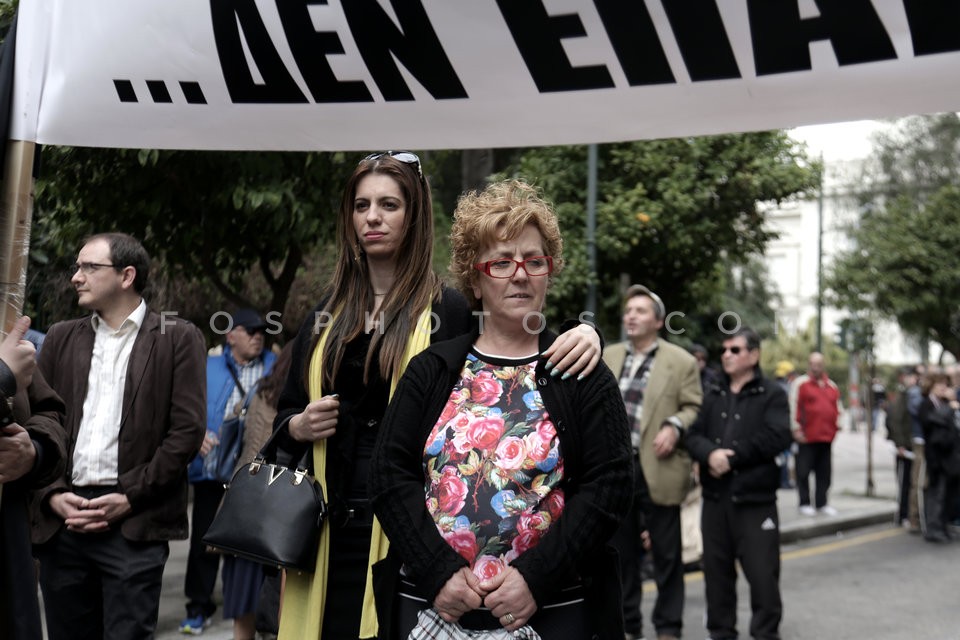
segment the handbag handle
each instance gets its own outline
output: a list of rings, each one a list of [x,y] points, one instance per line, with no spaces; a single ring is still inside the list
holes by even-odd
[[[284,429],[275,429],[271,435],[261,448],[253,460],[253,464],[278,463],[278,452],[280,436]],[[286,467],[292,471],[306,471],[308,467],[308,457],[312,452],[313,446],[308,446],[295,466],[287,464]]]

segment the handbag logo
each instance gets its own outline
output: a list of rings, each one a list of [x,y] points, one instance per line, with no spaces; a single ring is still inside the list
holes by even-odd
[[[268,485],[272,485],[286,470],[286,468],[280,465],[270,465],[270,477],[268,481]]]

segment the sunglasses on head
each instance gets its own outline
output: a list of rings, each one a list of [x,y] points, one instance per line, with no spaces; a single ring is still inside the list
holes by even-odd
[[[359,164],[375,161],[385,156],[393,158],[403,163],[415,165],[419,177],[422,181],[424,178],[421,163],[419,157],[414,153],[407,151],[394,151],[390,151],[378,152],[370,154],[361,160]]]

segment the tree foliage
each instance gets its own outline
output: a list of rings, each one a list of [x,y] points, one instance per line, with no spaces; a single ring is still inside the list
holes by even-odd
[[[858,314],[874,314],[895,319],[904,331],[922,338],[936,340],[950,353],[960,357],[960,272],[956,258],[960,236],[960,118],[953,113],[907,118],[893,131],[877,139],[864,188],[859,190],[862,212],[859,224],[850,229],[854,248],[838,255],[824,279],[833,302]]]
[[[45,148],[38,188],[31,258],[38,273],[60,273],[72,259],[84,235],[114,228],[138,236],[160,263],[162,280],[173,293],[165,298],[176,306],[193,298],[193,319],[202,320],[225,303],[283,311],[310,261],[329,261],[341,188],[358,158],[341,153],[230,153],[222,152]],[[607,335],[618,336],[621,283],[643,282],[662,293],[670,309],[686,314],[674,323],[695,339],[707,331],[726,305],[723,297],[735,265],[746,265],[748,256],[759,254],[770,237],[761,203],[790,197],[814,186],[816,170],[783,132],[761,133],[627,143],[601,146],[597,224],[597,275],[588,273],[584,237],[586,189],[586,148],[581,146],[505,151],[496,155],[509,163],[504,174],[518,174],[541,186],[555,204],[565,233],[567,269],[555,282],[550,320],[578,316],[583,310],[588,283],[598,284],[599,320]],[[461,156],[454,151],[420,153],[433,185],[438,216],[436,265],[442,273],[449,257],[443,240],[449,228],[449,215],[461,186]],[[51,277],[35,278],[34,291],[66,290],[62,275],[54,287]],[[314,295],[295,294],[297,310],[304,312],[317,300]],[[734,294],[740,314],[748,295]],[[745,287],[757,279],[750,273],[735,286]],[[754,316],[764,308],[762,301],[749,310]]]
[[[332,241],[341,187],[353,165],[340,154],[298,153],[244,153],[102,149],[55,147],[44,149],[41,175],[37,184],[36,215],[37,231],[31,253],[42,262],[72,260],[81,239],[94,231],[121,230],[136,235],[176,281],[208,281],[225,301],[232,304],[282,310],[307,250],[318,243]],[[256,300],[249,298],[251,271],[260,275],[269,293]]]
[[[598,291],[598,321],[608,335],[619,335],[622,284],[643,283],[661,294],[669,310],[681,311],[691,318],[714,310],[723,303],[721,296],[731,266],[744,264],[749,256],[761,253],[772,234],[765,228],[764,202],[781,201],[815,187],[817,170],[785,132],[771,132],[669,139],[603,145],[599,146],[598,195],[596,229],[597,276],[587,269],[587,248],[583,240],[586,216],[587,148],[583,146],[556,147],[528,150],[506,172],[535,182],[555,205],[565,234],[567,269],[555,280],[550,309],[556,317],[576,317],[583,308],[588,284],[595,283]]]

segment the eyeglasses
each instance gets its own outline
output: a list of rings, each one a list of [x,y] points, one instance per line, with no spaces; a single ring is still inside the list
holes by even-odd
[[[119,268],[112,264],[88,262],[79,262],[72,265],[72,273],[79,271],[86,275],[89,275],[102,268]]]
[[[414,153],[407,151],[391,151],[379,152],[371,154],[365,157],[359,164],[374,161],[385,156],[391,157],[406,164],[411,164],[415,165],[419,177],[422,181],[424,178],[421,163],[419,157]]]
[[[254,328],[244,326],[240,328],[242,328],[248,335],[252,337],[259,333],[265,333],[265,329],[262,327],[252,327]]]
[[[521,266],[529,276],[544,276],[553,272],[553,258],[549,256],[534,256],[521,261],[505,258],[475,264],[474,268],[491,277],[504,279],[513,277]]]
[[[729,347],[722,347],[722,353],[730,352],[733,355],[738,355],[744,349],[739,346],[733,346]]]

